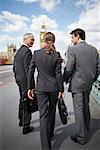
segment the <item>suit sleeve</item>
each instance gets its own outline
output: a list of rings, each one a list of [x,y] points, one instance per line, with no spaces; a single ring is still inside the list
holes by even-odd
[[[35,81],[34,77],[35,69],[35,54],[33,54],[30,64],[28,74],[28,89],[34,89],[35,87]]]
[[[15,75],[15,60],[14,58],[13,67],[13,71]]]
[[[66,67],[64,69],[63,77],[63,81],[67,83],[69,79],[72,75],[73,74],[76,61],[74,51],[73,53],[73,49],[71,46],[68,50],[67,55],[67,60]]]
[[[95,82],[100,74],[100,61],[98,52],[97,51],[96,62],[96,73],[94,81]]]
[[[13,67],[13,71],[15,80],[16,80],[16,76],[15,65],[15,59],[14,57]]]
[[[63,92],[64,91],[63,80],[61,69],[61,62],[60,58],[59,58],[56,64],[55,73],[56,73],[56,77],[59,89],[59,92]]]
[[[26,77],[28,77],[28,72],[30,63],[32,56],[32,55],[31,51],[27,51],[29,52],[26,52],[24,60],[24,66]]]
[[[69,48],[68,51],[68,55],[66,67],[68,72],[72,73],[75,65],[75,60],[76,62],[75,57],[75,55],[73,49],[74,48]]]

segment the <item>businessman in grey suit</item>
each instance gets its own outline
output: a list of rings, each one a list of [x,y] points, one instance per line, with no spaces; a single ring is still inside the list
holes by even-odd
[[[86,142],[86,136],[89,130],[90,124],[90,118],[89,101],[89,97],[93,82],[96,80],[100,72],[99,63],[99,56],[95,47],[92,46],[87,44],[85,41],[85,34],[84,30],[77,28],[70,33],[72,36],[72,43],[75,45],[68,48],[68,55],[66,67],[66,73],[64,73],[64,79],[67,83],[69,78],[70,78],[69,88],[68,91],[72,93],[73,102],[75,115],[76,127],[76,133],[75,135],[71,135],[71,139],[75,142],[82,144],[85,144]]]
[[[51,150],[51,139],[54,133],[55,118],[56,106],[58,98],[58,96],[62,96],[63,94],[64,89],[63,86],[63,80],[61,70],[61,59],[58,52],[57,53],[54,45],[55,39],[54,33],[48,32],[43,36],[44,41],[43,48],[34,52],[29,69],[28,78],[28,94],[29,98],[32,98],[32,94],[33,96],[36,87],[36,91],[38,103],[38,107],[40,114],[40,133],[42,148],[42,150]],[[34,75],[35,69],[36,66],[38,73],[37,80],[37,84],[35,85]]]

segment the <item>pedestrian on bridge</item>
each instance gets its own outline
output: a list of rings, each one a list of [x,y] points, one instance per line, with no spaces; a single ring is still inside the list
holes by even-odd
[[[96,48],[90,45],[85,42],[85,31],[79,28],[77,28],[70,33],[72,36],[72,40],[73,46],[70,46],[68,49],[67,56],[67,60],[65,72],[65,74],[64,79],[67,83],[69,79],[70,78],[68,91],[72,93],[73,102],[75,115],[76,132],[75,135],[71,135],[71,139],[75,142],[82,144],[85,144],[86,142],[86,137],[88,132],[90,128],[90,120],[89,97],[93,82],[96,81],[97,77],[98,77],[100,68],[99,67],[99,56]]]
[[[55,118],[56,106],[58,98],[58,95],[61,96],[63,95],[64,88],[63,87],[63,80],[61,70],[61,60],[60,53],[56,52],[56,49],[54,45],[55,39],[54,33],[48,32],[44,35],[43,40],[44,40],[43,47],[40,49],[34,52],[30,66],[29,70],[28,79],[28,95],[31,99],[33,94],[34,95],[33,91],[36,89],[37,98],[38,102],[38,107],[40,115],[40,133],[42,148],[42,150],[51,150],[51,139],[53,136],[54,132]],[[37,68],[38,73],[36,86],[34,76],[35,68]]]
[[[25,134],[26,134],[32,131],[34,129],[30,126],[31,114],[29,111],[29,99],[27,95],[27,80],[29,67],[32,56],[32,53],[30,49],[29,48],[33,46],[34,41],[34,37],[32,33],[26,33],[23,38],[23,43],[19,50],[17,52],[14,59],[13,69],[15,77],[16,82],[19,88],[20,99],[19,102],[19,114],[18,112],[19,120],[19,126],[23,126],[23,130],[22,133]]]

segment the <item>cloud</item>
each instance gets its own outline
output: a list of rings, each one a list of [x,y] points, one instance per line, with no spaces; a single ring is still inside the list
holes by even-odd
[[[39,33],[41,29],[42,28],[40,28],[42,24],[43,22],[46,26],[46,31],[49,32],[47,31],[53,32],[56,38],[56,42],[55,43],[57,51],[61,52],[62,57],[64,57],[64,53],[66,52],[68,43],[66,35],[63,31],[58,30],[58,25],[56,21],[54,20],[53,20],[47,16],[45,15],[42,15],[38,16],[32,16],[33,20],[32,18],[32,23],[30,27],[31,29],[29,30],[33,31],[33,32],[35,35],[35,41],[34,46],[35,47],[31,48],[36,50],[40,48],[40,43],[39,39],[40,41]]]
[[[64,59],[64,55],[67,50],[69,44],[69,40],[68,39],[65,32],[60,31],[56,30],[53,31],[53,32],[56,38],[55,42],[56,50],[60,52],[61,55]]]
[[[7,35],[1,35],[0,37],[0,41],[7,41],[9,38],[9,41],[12,41],[13,39],[14,38]]]
[[[61,52],[62,57],[64,57],[64,53],[66,52],[69,41],[67,38],[66,33],[62,31],[58,30],[58,25],[56,21],[54,20],[53,20],[47,16],[45,15],[42,15],[38,16],[32,16],[33,20],[32,18],[32,23],[30,27],[31,28],[31,32],[32,30],[34,34],[35,32],[35,37],[36,37],[33,49],[38,49],[40,48],[39,33],[41,29],[42,28],[40,28],[43,22],[46,26],[46,31],[49,32],[47,31],[53,32],[56,38],[55,44],[56,46],[56,50],[60,52]]]
[[[42,8],[49,12],[52,11],[54,11],[57,5],[60,4],[60,0],[41,0],[40,3],[41,8]]]
[[[44,25],[45,24],[47,29],[50,30],[54,30],[58,28],[58,25],[56,21],[49,18],[49,17],[45,15],[41,15],[39,16],[32,16],[32,23],[30,27],[30,29],[36,32],[36,31],[39,32],[40,30],[40,28],[44,21]]]
[[[97,2],[91,10],[91,7],[88,7],[89,9],[83,12],[82,13],[79,17],[79,20],[73,23],[66,28],[71,31],[72,30],[76,28],[81,28],[85,30],[87,34],[87,41],[95,46],[99,49],[100,49],[100,41],[99,43],[100,39],[99,33],[100,31],[100,25],[99,27],[100,23],[100,16],[99,12],[100,8],[100,2],[98,2],[98,4]]]
[[[85,5],[87,1],[88,0],[77,0],[76,5],[77,6]]]
[[[98,2],[99,4],[99,0],[77,0],[76,5],[77,7],[84,6],[85,6],[85,10],[92,9],[97,5]]]
[[[30,21],[31,20],[31,18],[30,19],[27,19],[27,17],[23,17],[24,16],[16,15],[16,14],[13,14],[11,12],[2,12],[2,15],[0,16],[1,20],[3,22],[2,30],[3,31],[1,37],[0,37],[0,45],[1,45],[0,50],[4,50],[5,49],[6,50],[7,47],[7,44],[12,44],[13,43],[13,44],[16,44],[17,47],[17,50],[19,48],[20,44],[22,44],[22,39],[24,38],[22,36],[23,36],[23,32],[25,33],[26,32],[27,32],[27,30],[26,30],[28,28],[28,32],[32,32],[34,34],[35,37],[35,42],[33,48],[31,48],[32,51],[36,50],[40,48],[40,37],[39,36],[41,35],[39,33],[40,32],[40,27],[41,27],[41,25],[42,25],[43,21],[46,26],[47,33],[49,31],[53,32],[55,35],[56,36],[56,41],[55,44],[57,49],[57,51],[61,52],[61,55],[64,56],[64,53],[65,53],[66,49],[67,49],[66,46],[67,45],[67,40],[65,36],[66,36],[65,33],[59,30],[58,30],[58,25],[56,21],[51,19],[52,19],[45,15],[40,15],[40,16],[32,16],[32,21],[30,26],[28,25],[29,23],[28,21]],[[19,25],[21,21],[21,25],[25,24],[25,32],[23,31],[23,26],[22,27],[20,26],[20,28],[19,28]],[[10,24],[8,25],[9,27],[7,27],[7,24]],[[15,34],[18,32],[18,35]],[[3,28],[3,26],[5,27]],[[12,25],[12,27],[11,26]]]
[[[21,30],[27,30],[28,28],[26,22],[30,20],[27,18],[28,17],[17,15],[19,14],[14,14],[8,11],[3,11],[0,16],[0,24],[1,22],[0,30],[4,32],[17,32]]]
[[[18,49],[20,45],[20,44],[22,41],[22,37],[21,36],[17,37],[15,37],[11,35],[5,34],[6,35],[1,34],[0,37],[0,50],[2,51],[6,51],[7,49],[7,44],[10,44],[8,45],[13,44],[17,46]]]
[[[100,49],[100,33],[96,32],[87,32],[86,34],[88,43],[94,45],[99,51]]]
[[[55,11],[57,5],[60,4],[61,1],[59,0],[19,0],[17,1],[22,1],[24,3],[36,3],[37,2],[40,6],[41,8],[49,12]]]

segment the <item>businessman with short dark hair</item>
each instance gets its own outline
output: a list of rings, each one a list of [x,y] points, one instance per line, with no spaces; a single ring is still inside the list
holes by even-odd
[[[65,78],[67,82],[70,77],[69,89],[69,93],[70,91],[72,94],[74,109],[75,115],[76,131],[75,129],[76,133],[75,135],[71,135],[71,139],[75,142],[82,144],[82,145],[86,143],[86,136],[89,130],[90,126],[90,120],[89,97],[93,82],[96,80],[99,74],[100,69],[99,66],[99,56],[97,51],[96,48],[90,45],[85,42],[85,31],[81,29],[77,28],[70,33],[71,35],[72,40],[71,40],[74,45],[74,46],[69,47],[68,51],[66,69],[66,73],[67,71]]]

